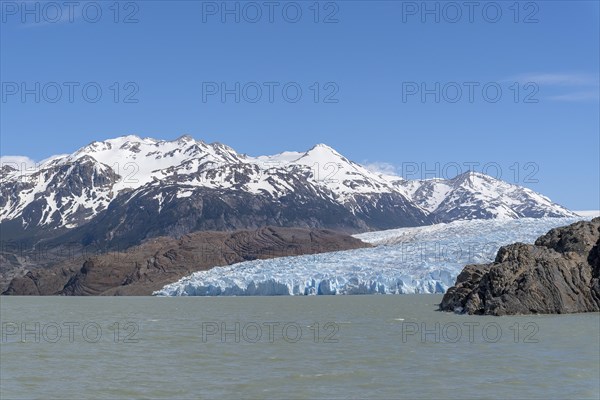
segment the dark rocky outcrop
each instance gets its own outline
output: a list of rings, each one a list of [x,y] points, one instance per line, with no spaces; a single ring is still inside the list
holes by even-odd
[[[596,218],[591,221],[581,221],[568,226],[553,229],[536,240],[534,245],[518,243],[500,248],[493,264],[467,265],[459,275],[455,285],[446,292],[440,305],[440,310],[463,312],[470,314],[501,315],[542,313],[546,314],[563,313],[600,312],[600,218]]]
[[[130,248],[123,252],[112,252],[80,259],[65,261],[51,268],[32,270],[22,276],[13,278],[3,295],[148,295],[164,286],[194,272],[249,260],[319,253],[359,248],[370,247],[370,245],[347,235],[328,230],[310,230],[306,229],[266,227],[253,231],[219,232],[197,232],[186,235],[179,239],[167,237],[154,238],[141,245]]]

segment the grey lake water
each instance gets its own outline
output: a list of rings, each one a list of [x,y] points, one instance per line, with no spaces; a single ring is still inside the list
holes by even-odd
[[[361,398],[409,399],[422,398],[508,398],[529,399],[600,398],[600,314],[499,317],[467,316],[435,311],[441,295],[381,295],[377,296],[241,297],[139,298],[1,297],[0,399],[44,399],[209,398]]]

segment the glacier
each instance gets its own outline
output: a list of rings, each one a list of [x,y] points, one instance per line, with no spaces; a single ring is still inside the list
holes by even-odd
[[[464,220],[413,228],[405,228],[359,234],[354,236],[375,246],[371,248],[262,260],[248,261],[198,272],[165,286],[153,295],[164,296],[323,295],[443,293],[454,284],[457,275],[466,264],[492,262],[500,246],[516,242],[533,243],[537,238],[551,229],[589,218],[572,217],[568,218],[540,218],[473,220]]]

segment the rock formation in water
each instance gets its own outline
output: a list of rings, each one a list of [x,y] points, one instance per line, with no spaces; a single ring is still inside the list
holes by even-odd
[[[219,232],[199,232],[188,234],[179,239],[166,237],[154,238],[139,246],[133,247],[123,252],[113,252],[75,260],[65,261],[51,268],[43,268],[28,271],[25,275],[13,278],[3,295],[150,295],[164,286],[194,272],[249,260],[319,253],[369,247],[370,245],[347,235],[328,230],[266,227],[253,231]]]
[[[600,217],[589,221],[581,221],[568,226],[553,229],[536,240],[534,245],[518,243],[501,247],[493,264],[467,265],[459,275],[455,285],[446,292],[440,305],[440,310],[489,315],[574,313],[581,312],[600,312]]]

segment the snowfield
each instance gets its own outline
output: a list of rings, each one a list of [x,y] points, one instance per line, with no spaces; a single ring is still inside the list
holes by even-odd
[[[453,283],[465,264],[492,262],[499,247],[516,242],[532,243],[541,235],[553,228],[570,224],[583,218],[534,218],[455,221],[450,223],[413,228],[405,228],[360,234],[354,236],[377,247],[371,248],[266,260],[249,261],[195,273],[165,287],[153,294],[161,296],[220,296],[243,295],[311,295],[444,293]]]

